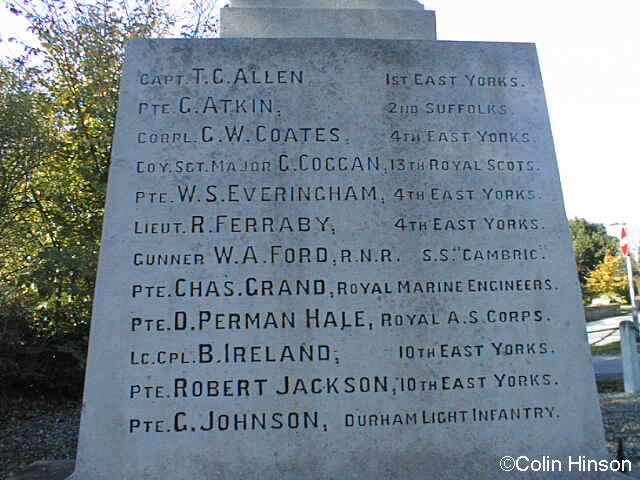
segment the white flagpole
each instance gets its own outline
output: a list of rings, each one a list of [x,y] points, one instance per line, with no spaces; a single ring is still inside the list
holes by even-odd
[[[629,283],[629,289],[631,301],[632,311],[632,315],[633,321],[636,327],[639,327],[638,322],[638,314],[635,295],[633,280],[632,266],[631,261],[631,257],[627,254],[626,259],[627,272]]]

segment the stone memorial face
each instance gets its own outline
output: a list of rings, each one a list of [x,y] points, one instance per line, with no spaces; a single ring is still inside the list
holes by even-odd
[[[584,332],[578,286],[535,49],[532,45],[414,41],[232,39],[212,41],[134,41],[128,48],[113,152],[76,473],[78,479],[323,479],[388,480],[509,478],[499,467],[502,456],[561,459],[568,478],[568,457],[605,458],[603,432]],[[530,471],[519,478],[547,478]]]

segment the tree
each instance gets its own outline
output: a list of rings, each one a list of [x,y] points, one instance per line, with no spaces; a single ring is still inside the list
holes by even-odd
[[[132,38],[166,34],[173,24],[172,18],[160,4],[152,0],[131,7],[132,3],[46,0],[38,1],[25,0],[8,4],[13,12],[26,18],[38,41],[37,45],[25,45],[25,54],[11,62],[5,62],[0,70],[0,152],[2,156],[0,172],[0,305],[4,326],[28,324],[29,336],[20,328],[20,335],[0,335],[0,348],[9,340],[40,356],[45,352],[51,360],[57,352],[73,353],[76,359],[82,360],[88,331],[118,92],[125,42]]]
[[[628,281],[626,271],[624,259],[620,256],[607,255],[601,264],[599,265],[587,275],[586,282],[586,294],[591,298],[604,295],[608,296],[620,302],[629,301]]]
[[[54,112],[48,97],[33,83],[34,71],[23,62],[0,62],[0,246],[0,364],[0,383],[6,386],[17,383],[30,384],[37,378],[40,382],[47,377],[47,369],[38,364],[38,355],[31,355],[38,340],[36,332],[32,328],[33,312],[37,311],[38,303],[33,294],[33,284],[25,280],[31,267],[32,256],[42,245],[38,225],[40,220],[35,202],[36,194],[33,180],[55,149]]]
[[[190,0],[188,6],[186,14],[180,27],[180,32],[182,37],[191,39],[217,36],[219,29],[218,0]]]
[[[20,184],[26,196],[12,210],[15,221],[10,235],[3,236],[17,242],[10,255],[5,252],[2,264],[7,275],[3,275],[4,289],[32,299],[36,304],[32,323],[37,330],[51,334],[67,332],[80,325],[88,325],[114,124],[119,81],[125,42],[131,38],[166,33],[172,21],[155,2],[148,2],[131,9],[126,2],[66,3],[54,0],[34,2],[11,3],[12,10],[27,19],[40,45],[27,48],[27,54],[15,64],[24,66],[30,63],[27,97],[42,97],[47,106],[43,116],[48,122],[53,148],[35,150],[38,157],[37,165],[14,148],[6,157],[30,172]],[[15,138],[15,143],[25,145],[25,138]],[[32,137],[38,139],[38,132],[31,132]]]
[[[78,360],[83,360],[88,330],[116,111],[119,83],[122,69],[125,43],[132,38],[165,36],[178,29],[187,39],[217,34],[216,0],[191,0],[178,27],[164,0],[10,0],[4,3],[13,13],[26,19],[37,44],[23,44],[24,54],[11,61],[0,64],[0,310],[0,367],[18,364],[3,357],[4,352],[30,351],[51,356],[56,352],[72,352]],[[46,372],[39,356],[30,372],[56,383],[55,370]]]
[[[48,121],[50,106],[46,98],[33,89],[30,79],[32,71],[19,64],[12,64],[8,62],[0,62],[0,156],[1,160],[0,165],[0,238],[9,238],[2,233],[10,230],[18,219],[26,201],[25,186],[34,171],[41,163],[41,159],[49,154],[52,149],[50,122]]]
[[[573,242],[574,253],[575,253],[579,279],[583,290],[586,285],[586,279],[590,272],[594,270],[605,258],[606,256],[615,254],[618,247],[618,239],[607,234],[605,226],[601,224],[591,223],[584,219],[576,218],[568,221]]]
[[[72,352],[81,363],[87,339],[117,101],[125,44],[131,38],[164,36],[176,28],[175,20],[164,0],[11,0],[4,3],[13,13],[26,19],[37,44],[23,44],[25,53],[12,61],[0,64],[0,324],[0,367],[19,365],[4,352],[36,352],[35,369],[20,368],[56,383],[56,369],[46,371],[41,356],[55,356],[56,352]],[[191,0],[179,29],[188,39],[216,34],[215,0]]]

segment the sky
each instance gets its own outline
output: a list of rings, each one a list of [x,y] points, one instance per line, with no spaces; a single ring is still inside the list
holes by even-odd
[[[426,9],[436,11],[438,40],[528,42],[536,43],[540,61],[568,218],[580,217],[601,224],[627,223],[632,245],[636,246],[640,241],[640,119],[640,31],[638,24],[640,8],[633,0],[610,0],[606,2],[567,0],[423,0]],[[25,26],[0,6],[0,36],[5,39],[11,36],[24,36]],[[4,41],[0,46],[0,55],[10,52]],[[618,235],[620,226],[612,226],[609,233]]]

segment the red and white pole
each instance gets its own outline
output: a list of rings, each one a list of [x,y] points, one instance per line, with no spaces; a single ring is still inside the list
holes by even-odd
[[[631,260],[631,252],[626,227],[623,225],[621,229],[620,242],[620,248],[623,256],[625,257],[629,284],[629,290],[632,309],[632,315],[633,321],[636,327],[639,327],[638,322],[638,316],[635,293]]]

